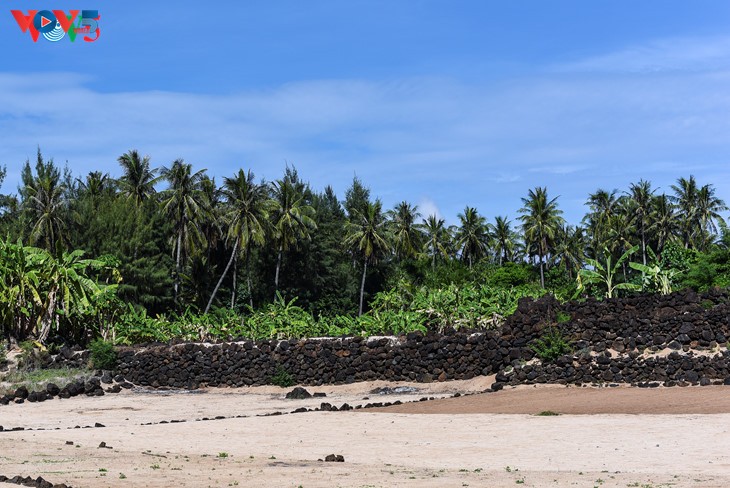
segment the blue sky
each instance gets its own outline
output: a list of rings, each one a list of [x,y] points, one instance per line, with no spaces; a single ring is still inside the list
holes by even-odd
[[[178,156],[221,179],[242,166],[269,180],[279,177],[288,161],[318,190],[331,183],[341,197],[355,174],[389,207],[403,199],[419,204],[424,214],[436,212],[452,223],[467,203],[489,218],[505,214],[514,219],[528,189],[546,185],[573,224],[582,217],[587,194],[599,188],[623,190],[643,177],[666,192],[677,177],[694,174],[701,183],[714,183],[721,198],[730,199],[730,2],[718,1],[435,1],[282,1],[156,2],[96,0],[0,0],[0,163],[9,169],[3,192],[15,191],[22,163],[40,146],[45,155],[70,166],[77,177],[97,169],[119,175],[116,158],[132,147],[152,157],[153,166],[167,165]],[[96,43],[32,41],[16,24],[10,9],[99,9],[101,36]]]

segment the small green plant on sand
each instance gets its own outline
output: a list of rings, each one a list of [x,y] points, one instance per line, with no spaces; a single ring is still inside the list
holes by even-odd
[[[560,414],[556,412],[549,410],[545,410],[547,411],[543,411],[537,414],[537,416],[559,416]]]

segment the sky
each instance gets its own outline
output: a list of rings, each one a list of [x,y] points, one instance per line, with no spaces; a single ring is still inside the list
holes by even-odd
[[[132,148],[150,156],[153,166],[164,166],[181,157],[220,182],[242,167],[269,181],[279,178],[289,163],[318,191],[331,184],[341,198],[356,175],[388,209],[404,199],[418,205],[422,215],[435,214],[453,223],[468,204],[490,219],[504,214],[514,221],[529,189],[544,185],[573,225],[583,217],[588,194],[598,189],[623,191],[643,177],[668,194],[677,178],[694,175],[700,184],[713,183],[720,198],[730,201],[730,2],[703,0],[586,1],[582,0],[408,0],[236,1],[0,0],[0,162],[9,172],[0,192],[16,192],[21,166],[40,147],[44,155],[69,166],[77,178],[97,169],[119,177],[118,157]],[[10,10],[98,9],[100,36],[97,42],[33,40],[21,31]]]

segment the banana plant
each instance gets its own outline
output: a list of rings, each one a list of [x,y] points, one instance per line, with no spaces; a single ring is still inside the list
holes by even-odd
[[[82,251],[61,254],[57,257],[43,249],[23,245],[20,241],[14,243],[0,240],[0,321],[5,332],[19,340],[34,334],[40,343],[45,342],[54,326],[58,329],[62,324],[67,327],[85,330],[109,300],[110,295],[116,292],[116,284],[101,285],[89,277],[93,273],[105,272],[115,279],[119,277],[115,267],[105,260],[82,259]]]
[[[671,294],[672,290],[672,279],[677,274],[677,270],[671,269],[662,269],[659,265],[655,263],[651,265],[644,265],[640,263],[630,262],[628,266],[642,273],[642,288],[646,290],[656,291],[663,295]]]
[[[626,251],[615,263],[612,263],[612,257],[607,248],[604,248],[604,264],[595,259],[586,259],[586,263],[594,269],[581,269],[578,274],[577,281],[577,290],[575,297],[584,292],[587,285],[597,285],[605,288],[605,298],[613,298],[617,290],[625,290],[636,291],[640,289],[638,285],[631,283],[615,283],[615,277],[622,265],[631,255],[637,251],[639,246],[634,246]]]

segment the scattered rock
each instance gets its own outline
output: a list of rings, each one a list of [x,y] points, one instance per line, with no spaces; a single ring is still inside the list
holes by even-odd
[[[313,396],[305,389],[301,387],[297,387],[293,389],[293,390],[286,394],[285,399],[307,399]]]

